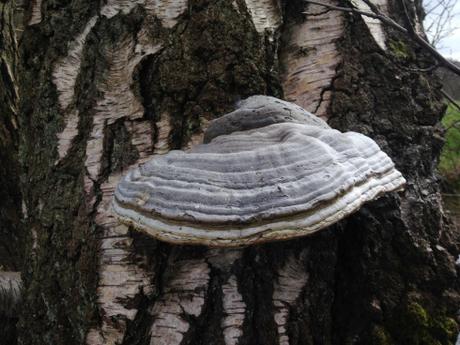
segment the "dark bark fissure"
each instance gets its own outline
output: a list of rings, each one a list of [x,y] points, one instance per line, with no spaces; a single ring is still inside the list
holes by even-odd
[[[151,295],[145,295],[142,292],[138,301],[133,301],[139,309],[136,317],[128,328],[125,337],[123,341],[123,345],[146,345],[150,344],[150,329],[153,319],[150,310],[156,298],[163,293],[163,288],[164,273],[167,268],[168,260],[170,254],[171,248],[167,245],[152,239],[142,234],[136,232],[131,234],[133,235],[136,252],[148,258],[148,260],[145,264],[147,270],[154,270],[155,274],[152,283],[154,290]]]
[[[334,85],[335,92],[331,108],[331,125],[342,130],[357,130],[374,138],[391,156],[408,181],[407,189],[400,197],[387,196],[365,207],[348,221],[340,241],[336,310],[334,310],[337,341],[353,341],[361,344],[393,342],[404,344],[440,342],[446,344],[455,341],[455,323],[452,318],[458,294],[451,294],[449,299],[442,290],[456,288],[456,269],[452,258],[441,246],[440,233],[447,231],[443,222],[435,168],[441,144],[436,135],[436,127],[443,110],[438,90],[432,90],[433,76],[410,72],[394,65],[372,48],[372,43],[362,34],[363,24],[348,22],[346,38],[341,43],[341,50],[350,57],[343,64]],[[414,304],[420,307],[421,314],[426,307],[432,319],[425,322],[420,321],[420,315],[413,311]],[[404,63],[410,65],[416,62],[410,54]],[[411,51],[410,42],[404,42],[405,49]],[[339,309],[343,311],[356,311],[342,316]],[[390,42],[398,35],[390,32]]]
[[[194,317],[187,317],[184,313],[183,317],[191,326],[189,331],[184,336],[182,344],[187,345],[205,344],[214,345],[225,345],[221,327],[221,322],[223,314],[222,297],[222,291],[223,277],[211,266],[210,276],[207,291],[205,295],[205,303],[202,310],[202,314],[198,318]]]
[[[245,249],[242,259],[238,262],[235,268],[237,273],[238,281],[240,292],[246,305],[246,312],[243,327],[243,332],[244,336],[240,343],[245,345],[248,344],[266,344],[268,345],[277,344],[277,329],[274,320],[274,312],[272,302],[274,274],[269,265],[271,260],[267,255],[267,251],[260,247]]]
[[[175,35],[169,38],[169,44],[153,62],[145,65],[143,72],[144,78],[141,82],[144,100],[150,100],[148,109],[159,116],[167,111],[173,119],[174,131],[171,136],[171,144],[173,148],[181,148],[200,127],[201,119],[210,120],[223,114],[232,109],[234,102],[251,94],[266,93],[268,85],[272,90],[281,90],[274,75],[278,67],[266,64],[277,62],[273,51],[267,50],[273,57],[264,54],[263,46],[248,17],[236,13],[232,4],[226,1],[191,1],[189,17],[183,27],[179,24]]]
[[[22,206],[22,197],[20,189],[18,149],[19,145],[18,122],[18,92],[16,83],[17,73],[17,61],[18,57],[16,36],[14,30],[16,17],[14,11],[14,5],[12,1],[3,1],[0,5],[0,197],[0,336],[0,340],[12,345],[17,343],[17,325],[19,311],[20,293],[8,279],[12,275],[11,271],[17,272],[22,269],[25,248]]]
[[[154,321],[152,309],[164,294],[164,288],[176,274],[173,269],[179,260],[204,259],[210,269],[203,305],[199,317],[182,312],[180,317],[189,324],[182,344],[225,344],[222,319],[225,315],[222,289],[232,275],[236,276],[237,290],[246,306],[239,345],[279,345],[283,326],[291,344],[449,344],[455,337],[455,305],[460,301],[456,267],[452,255],[458,252],[457,236],[445,227],[434,169],[441,145],[436,128],[442,109],[436,82],[431,75],[409,72],[408,67],[431,63],[418,50],[389,30],[389,52],[383,53],[372,39],[361,18],[349,15],[345,21],[345,35],[337,43],[344,58],[328,90],[333,94],[329,122],[334,128],[357,131],[374,138],[393,159],[408,180],[407,191],[385,197],[366,206],[347,220],[316,235],[303,239],[242,249],[242,256],[225,268],[213,265],[209,248],[165,245],[133,232],[133,251],[130,260],[153,275],[153,293],[139,292],[135,297],[120,300],[127,308],[139,310],[133,321],[127,321],[123,345],[150,344],[150,329]],[[58,59],[67,54],[68,46],[98,9],[92,2],[43,1],[42,22],[26,29],[21,42],[19,80],[22,101],[20,111],[21,139],[22,189],[29,218],[26,265],[24,269],[25,298],[20,328],[22,343],[27,344],[84,344],[87,329],[106,321],[106,315],[96,307],[99,242],[103,229],[95,222],[103,197],[102,186],[112,174],[119,172],[139,160],[139,151],[131,144],[132,135],[125,126],[127,121],[151,121],[154,143],[160,130],[155,123],[168,114],[172,120],[169,148],[183,148],[205,123],[233,109],[234,102],[253,94],[282,95],[278,55],[283,46],[280,39],[284,26],[272,36],[257,33],[244,1],[237,0],[238,12],[229,0],[191,0],[188,9],[173,29],[163,29],[158,18],[148,18],[141,6],[110,18],[100,16],[86,39],[71,108],[79,110],[78,132],[65,158],[56,163],[56,134],[64,128],[63,111],[59,108],[56,87],[52,82],[52,68]],[[94,184],[95,202],[88,211],[88,196],[84,190],[86,144],[91,136],[96,103],[102,98],[100,86],[107,80],[110,63],[107,52],[116,51],[121,39],[133,40],[147,20],[150,36],[163,42],[161,50],[142,59],[133,74],[133,93],[143,102],[144,118],[137,120],[119,119],[105,125],[101,172]],[[20,225],[21,196],[17,187],[7,191],[11,205],[0,204],[0,224],[9,224],[6,233],[12,241],[23,243],[14,227]],[[291,261],[307,275],[291,301],[275,307],[274,301]],[[0,159],[8,170],[0,171],[0,186],[19,186],[16,152],[4,157],[0,151]],[[301,0],[282,3],[284,22],[301,22]],[[2,59],[0,99],[13,100],[9,76]],[[10,115],[0,107],[1,115],[6,114],[6,131],[16,141]],[[274,319],[281,316],[281,307],[287,310],[286,324],[280,327]],[[5,265],[16,268],[14,260]]]
[[[106,164],[102,166],[104,171],[103,176],[109,176],[111,173],[121,171],[133,164],[138,160],[139,156],[138,151],[132,145],[130,139],[130,135],[124,125],[123,119],[119,119],[114,124],[107,127],[107,132],[105,136],[105,140],[104,151],[107,155],[105,160]]]
[[[68,39],[77,35],[86,21],[95,11],[92,2],[82,2],[68,6],[58,3],[43,2],[43,22],[26,29],[21,42],[21,64],[20,77],[21,93],[22,163],[25,182],[23,186],[26,207],[30,211],[29,226],[36,234],[29,234],[29,254],[23,274],[25,289],[24,313],[20,323],[20,336],[24,344],[63,343],[82,343],[89,325],[95,317],[94,311],[97,276],[95,269],[98,258],[97,232],[86,211],[83,184],[84,141],[89,131],[88,120],[81,116],[80,133],[66,158],[55,166],[55,134],[62,126],[63,117],[58,105],[56,90],[51,77],[52,67],[58,58],[66,54]],[[91,107],[91,99],[82,96],[94,93],[93,79],[84,79],[85,74],[92,71],[83,64],[82,73],[77,82],[76,93],[81,101],[77,104],[80,109]],[[87,54],[95,54],[86,49]]]
[[[17,271],[21,269],[24,249],[21,204],[22,199],[19,185],[18,146],[19,142],[17,122],[17,107],[18,103],[17,86],[15,85],[17,52],[16,39],[12,31],[14,26],[14,14],[11,2],[1,3],[0,32],[0,163],[0,192],[2,196],[0,203],[0,235],[3,240],[0,244],[0,270]]]

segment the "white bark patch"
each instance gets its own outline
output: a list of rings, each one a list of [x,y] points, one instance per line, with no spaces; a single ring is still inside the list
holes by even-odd
[[[127,307],[123,300],[133,298],[142,290],[146,295],[152,292],[151,282],[153,278],[151,272],[147,272],[140,267],[146,264],[146,258],[135,253],[127,227],[119,224],[110,212],[110,207],[113,193],[121,175],[111,175],[105,183],[101,185],[102,199],[97,210],[96,223],[103,228],[100,251],[99,281],[97,291],[99,308],[103,317],[101,329],[93,329],[88,333],[86,341],[87,345],[117,344],[121,343],[126,329],[126,320],[133,320],[137,312],[136,308]]]
[[[16,75],[14,71],[15,70],[16,60],[17,56],[15,55],[9,58],[6,57],[10,54],[6,54],[6,56],[1,56],[1,60],[6,68],[4,71],[8,75],[5,77],[10,79],[12,83],[11,91],[13,92],[13,99],[17,101],[7,102],[7,104],[13,114],[10,120],[13,127],[16,131],[18,128],[17,116],[18,112],[18,104],[17,100],[21,99],[20,98],[19,91],[19,84],[17,81]],[[18,47],[17,34],[13,30],[10,37],[12,46],[15,47],[15,52]],[[5,22],[11,19],[3,18]],[[3,13],[4,17],[9,14]],[[6,12],[8,10],[4,9],[2,10]],[[14,9],[12,13],[16,13]],[[15,26],[19,26],[16,23]],[[5,44],[10,44],[8,43],[2,43]]]
[[[222,301],[224,312],[224,316],[221,322],[221,327],[223,331],[224,339],[226,345],[237,345],[239,339],[243,333],[242,329],[245,317],[246,304],[244,302],[242,296],[238,291],[237,278],[232,274],[222,286]],[[226,273],[230,272],[234,263],[242,257],[243,250],[240,248],[235,249],[225,248],[213,248],[208,250],[206,257],[212,267]]]
[[[308,17],[304,22],[299,24],[290,24],[287,29],[288,42],[281,55],[281,62],[286,72],[281,76],[285,99],[295,103],[305,109],[321,117],[327,117],[327,109],[330,103],[331,94],[328,90],[331,86],[337,65],[341,62],[341,57],[335,43],[343,34],[344,29],[342,13],[335,11],[331,11],[321,14],[317,14],[325,11],[323,7],[311,4],[306,10],[310,13],[317,13]],[[325,4],[338,5],[335,0],[325,0]]]
[[[28,219],[28,211],[27,206],[24,200],[25,199],[22,199],[21,204],[21,210],[24,217],[24,219]]]
[[[67,154],[67,153],[71,146],[73,139],[78,135],[79,113],[75,110],[70,113],[66,119],[66,123],[65,127],[63,131],[57,134],[58,142],[58,153],[59,157],[58,161],[64,158]]]
[[[79,115],[77,110],[70,110],[68,109],[74,97],[74,92],[76,80],[80,71],[82,54],[85,42],[89,33],[96,23],[98,17],[94,16],[89,21],[82,32],[70,45],[68,55],[57,62],[54,67],[52,78],[58,92],[58,98],[60,107],[64,114],[65,120],[65,126],[63,131],[57,134],[58,142],[58,152],[59,158],[56,163],[65,157],[71,146],[73,140],[78,134],[78,127]]]
[[[104,53],[109,68],[104,74],[104,79],[98,86],[98,93],[102,95],[96,104],[91,133],[87,143],[85,165],[87,172],[84,182],[84,186],[88,199],[88,208],[92,210],[96,202],[96,197],[93,192],[94,183],[100,178],[104,138],[106,126],[122,118],[131,136],[131,144],[138,150],[140,163],[153,152],[152,128],[148,120],[141,120],[144,114],[143,106],[134,94],[131,88],[133,73],[137,64],[146,56],[157,52],[162,48],[150,37],[148,28],[144,27],[139,32],[135,40],[129,36],[124,36]],[[102,318],[102,326],[89,330],[86,340],[87,345],[120,344],[123,340],[128,320],[133,320],[137,312],[136,306],[128,307],[125,301],[135,297],[142,290],[146,295],[152,292],[152,273],[143,270],[146,258],[135,253],[127,227],[118,223],[113,217],[110,208],[115,187],[121,175],[111,175],[100,187],[102,192],[102,200],[98,205],[95,222],[103,228],[99,271],[98,304]],[[178,278],[169,283],[173,286],[168,296],[175,296],[181,300],[181,308],[190,315],[198,315],[204,302],[204,292],[200,292],[198,287],[202,285],[206,287],[209,275],[206,264],[196,265],[191,263],[184,266],[183,272],[179,271]],[[96,23],[95,19],[88,23],[82,35],[78,37],[67,58],[57,65],[57,71],[54,76],[60,96],[61,108],[66,109],[71,105],[74,95],[75,81],[79,73],[81,56],[86,37]],[[165,3],[155,2],[147,9],[156,8],[160,19],[164,20],[164,26],[172,26],[174,21],[185,8],[185,1],[174,1],[168,9]],[[110,18],[119,13],[127,14],[138,5],[143,5],[145,1],[109,0],[101,9],[100,15]],[[171,128],[168,116],[159,127],[160,139],[154,147],[169,151],[169,145],[165,134],[169,135]],[[75,121],[70,121],[59,138],[69,140],[74,135]],[[185,285],[184,294],[172,292],[175,285]],[[165,332],[158,321],[154,329]],[[69,147],[62,147],[60,155],[64,156]],[[193,284],[193,279],[198,279],[199,284]],[[158,307],[161,313],[167,311]],[[166,308],[169,300],[164,300]],[[191,268],[192,276],[188,275]],[[200,277],[200,269],[203,273]],[[192,292],[194,296],[190,298]]]
[[[145,53],[137,54],[134,40],[129,38],[123,38],[116,44],[105,54],[109,64],[106,80],[99,86],[99,90],[104,96],[98,101],[95,109],[96,113],[93,117],[93,125],[87,145],[86,150],[86,158],[85,165],[90,179],[94,181],[98,179],[101,171],[101,161],[103,153],[104,130],[107,125],[112,124],[118,119],[123,118],[134,120],[142,118],[144,111],[142,104],[134,94],[131,88],[133,72],[136,66],[145,55]],[[149,47],[149,53],[154,51],[153,47]],[[155,45],[156,49],[159,50],[161,46]]]
[[[416,9],[415,0],[409,0],[411,4],[411,5],[414,9],[414,11],[415,19],[414,17],[415,22],[415,26],[414,28],[417,34],[422,36],[422,38],[425,34],[424,29],[422,24],[422,20],[420,18]],[[386,3],[385,13],[388,14],[388,4]]]
[[[120,178],[120,174],[109,176],[107,181],[100,186],[102,193],[102,200],[98,206],[95,220],[97,224],[103,228],[99,272],[100,278],[97,291],[99,308],[103,317],[101,327],[97,329],[92,329],[88,334],[86,341],[88,345],[117,344],[122,342],[126,329],[127,320],[133,320],[137,312],[137,307],[127,307],[123,300],[133,298],[142,291],[148,295],[152,289],[151,283],[152,279],[151,272],[146,272],[141,266],[145,264],[146,258],[135,253],[127,227],[119,224],[112,215],[110,208],[115,186]],[[91,192],[95,182],[99,177],[103,150],[104,132],[107,125],[113,123],[117,120],[123,118],[125,126],[131,134],[131,143],[138,151],[141,160],[146,157],[153,149],[152,140],[152,131],[148,121],[139,121],[144,112],[142,105],[131,90],[132,75],[136,66],[142,58],[159,50],[160,46],[148,41],[147,37],[141,31],[139,35],[141,39],[135,44],[134,39],[123,38],[110,50],[105,55],[109,63],[106,79],[99,86],[99,90],[103,97],[97,103],[93,120],[93,126],[86,150],[87,155],[85,165],[88,173],[85,179],[85,190],[90,199],[89,204],[90,210],[97,199]]]
[[[92,180],[97,180],[100,173],[104,139],[104,129],[106,125],[114,123],[117,119],[125,117],[133,120],[143,117],[143,109],[141,104],[131,91],[132,75],[135,66],[134,59],[134,41],[125,38],[111,49],[106,55],[110,63],[107,79],[102,84],[99,90],[104,96],[97,102],[96,109],[96,113],[93,118],[93,126],[86,149],[86,160],[85,165]]]
[[[55,64],[52,75],[53,82],[56,86],[58,93],[58,98],[61,109],[66,110],[72,101],[74,96],[75,83],[80,71],[82,54],[87,37],[91,30],[97,22],[97,17],[95,16],[89,20],[84,29],[83,32],[78,35],[75,40],[70,43],[68,51],[68,55],[61,59]]]
[[[21,276],[19,272],[14,272],[0,271],[0,310],[1,314],[11,317],[17,317],[19,312],[21,301],[21,293],[22,283]]]
[[[282,345],[289,345],[289,339],[286,330],[286,325],[289,314],[289,310],[299,296],[302,290],[307,283],[308,275],[303,264],[302,263],[307,251],[303,251],[299,257],[290,256],[285,264],[278,272],[278,278],[274,285],[273,299],[273,303],[275,310],[274,318],[278,328],[279,344]]]
[[[144,7],[149,15],[153,15],[160,19],[163,27],[168,28],[172,28],[177,22],[178,18],[188,7],[188,0],[108,0],[105,6],[101,10],[101,15],[102,15],[108,18],[112,18],[119,13],[127,14],[131,12],[136,6],[140,5]]]
[[[190,138],[186,145],[185,144],[184,150],[189,150],[193,148],[195,146],[203,143],[204,132],[200,130],[199,132],[193,134]]]
[[[270,32],[274,32],[280,25],[282,21],[280,8],[279,4],[277,0],[245,0],[246,5],[250,14],[254,25],[259,34],[263,34],[266,30]]]
[[[42,0],[32,0],[32,6],[31,15],[29,20],[28,25],[34,25],[40,23],[42,20],[42,13],[41,8],[42,4]]]
[[[125,15],[130,13],[132,9],[138,5],[145,3],[143,0],[107,0],[105,5],[101,8],[100,13],[101,15],[106,17],[110,19],[111,18],[120,13],[125,14]]]
[[[35,253],[38,248],[38,235],[37,230],[33,227],[31,228],[32,246],[33,254],[35,254]]]
[[[172,127],[170,115],[166,113],[162,113],[159,121],[155,122],[156,130],[157,134],[156,139],[154,146],[154,154],[164,154],[170,151],[170,146],[169,137],[173,128]]]
[[[53,80],[58,91],[60,107],[65,111],[70,105],[74,97],[75,86],[76,80],[80,71],[82,54],[86,39],[88,35],[97,22],[97,16],[93,16],[88,22],[83,31],[70,45],[68,55],[60,60],[55,66],[53,73]],[[128,47],[117,56],[116,49],[108,54],[113,56],[112,69],[113,74],[108,78],[107,83],[114,83],[119,88],[113,92],[122,92],[123,85],[129,93],[127,94],[128,102],[130,97],[134,100],[134,96],[129,88],[131,84],[130,79],[135,66],[144,56],[156,53],[160,48],[160,46],[152,43],[148,36],[148,32],[147,28],[143,28],[139,33],[131,62],[123,75],[122,63],[124,58],[126,60],[130,52]],[[74,137],[78,134],[78,130],[72,130],[75,125],[75,118],[67,112],[65,115],[66,119],[66,125],[64,131],[58,135],[58,143],[59,161],[66,155],[69,148]],[[100,14],[108,18],[111,18],[119,13],[127,14],[136,6],[144,3],[144,0],[135,1],[119,0],[109,0],[108,3],[101,8]],[[89,171],[92,179],[94,180],[98,174],[98,166],[93,162]],[[101,148],[101,140],[91,143],[90,152],[99,152]],[[96,136],[100,135],[100,126],[95,126],[94,131],[91,133]],[[108,103],[112,102],[114,94],[109,94],[105,96]],[[171,10],[174,14],[178,6],[173,6]],[[133,103],[133,107],[140,106],[139,102],[135,100],[138,103]],[[100,159],[100,156],[96,155],[94,159]],[[120,45],[127,44],[127,42],[121,42]],[[165,8],[162,12],[169,13]],[[62,136],[66,140],[60,140]],[[126,101],[126,99],[119,102]],[[127,116],[123,114],[120,116]]]
[[[238,290],[237,281],[236,277],[233,274],[222,287],[223,297],[223,306],[225,315],[222,321],[221,326],[223,330],[224,339],[226,345],[237,345],[239,339],[243,333],[242,329],[245,317],[246,304],[245,304],[241,295]]]
[[[146,0],[145,5],[146,10],[160,19],[162,26],[168,28],[172,28],[177,22],[180,15],[183,14],[188,7],[188,0]]]
[[[86,337],[86,344],[89,345],[101,345],[105,343],[103,336],[102,338],[101,330],[97,329],[90,329],[87,334]],[[112,341],[111,343],[113,344],[114,342]]]
[[[382,50],[386,50],[386,38],[383,26],[380,20],[366,16],[360,15],[368,27],[371,34],[375,41],[379,46]],[[383,14],[388,15],[388,4],[387,0],[370,0],[370,2],[378,8]],[[362,0],[351,0],[352,4],[359,10],[372,13],[371,8]]]
[[[183,341],[183,336],[190,327],[189,323],[183,318],[182,314],[191,315],[196,317],[201,314],[209,281],[210,269],[205,260],[195,259],[197,260],[182,260],[174,263],[169,267],[171,276],[165,284],[162,296],[154,305],[151,310],[151,314],[154,320],[150,330],[151,340],[150,345],[178,345]]]
[[[240,14],[241,14],[239,6],[237,2],[235,1],[237,0],[233,0],[232,3],[232,5],[236,11]]]

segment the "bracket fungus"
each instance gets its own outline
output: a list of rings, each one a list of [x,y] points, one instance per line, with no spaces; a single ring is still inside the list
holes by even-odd
[[[384,193],[402,189],[406,181],[395,168],[394,164],[372,139],[355,132],[342,133],[329,127],[325,122],[294,104],[266,96],[253,96],[239,103],[236,110],[212,122],[205,134],[204,144],[198,145],[186,152],[175,150],[163,155],[157,155],[144,164],[129,171],[118,184],[113,203],[113,210],[122,223],[126,223],[160,240],[175,243],[230,247],[294,238],[311,234],[340,220],[357,210],[366,202],[377,198]]]

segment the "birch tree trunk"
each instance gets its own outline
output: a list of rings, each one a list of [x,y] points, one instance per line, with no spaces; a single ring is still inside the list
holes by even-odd
[[[457,333],[456,311],[460,301],[456,260],[459,236],[444,218],[435,167],[442,142],[439,121],[443,111],[438,81],[429,73],[414,70],[433,63],[418,47],[375,20],[325,9],[296,0],[277,2],[273,0],[109,0],[98,2],[87,0],[32,0],[23,4],[2,0],[2,16],[8,7],[20,21],[10,24],[19,46],[14,82],[19,94],[19,152],[11,159],[13,172],[1,170],[0,183],[21,188],[26,246],[22,275],[24,292],[17,333],[21,344],[78,344],[169,345],[202,344],[237,345],[338,344],[453,344]],[[115,221],[109,209],[115,185],[127,168],[172,149],[186,149],[200,142],[209,121],[232,110],[235,101],[253,94],[269,94],[292,101],[325,119],[334,129],[358,131],[375,139],[409,181],[405,193],[384,196],[338,224],[305,239],[234,249],[218,249],[171,245],[153,240]],[[372,0],[384,12],[405,25],[400,1]],[[421,3],[408,1],[414,26],[420,31]],[[342,0],[339,5],[366,8],[360,0]],[[15,171],[18,158],[21,166],[20,182]],[[19,232],[8,226],[10,237]],[[20,195],[13,205],[20,207]]]

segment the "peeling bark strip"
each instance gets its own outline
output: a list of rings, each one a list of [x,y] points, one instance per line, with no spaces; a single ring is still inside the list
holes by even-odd
[[[93,125],[87,145],[85,166],[88,174],[85,179],[85,190],[91,200],[90,205],[94,205],[96,201],[93,191],[96,182],[100,179],[102,158],[104,153],[104,137],[107,126],[120,119],[124,119],[124,125],[131,135],[131,143],[139,155],[139,163],[152,153],[166,152],[170,149],[168,139],[171,129],[169,116],[165,115],[157,125],[157,141],[152,143],[153,135],[152,125],[148,120],[143,120],[144,108],[132,91],[131,87],[134,69],[146,55],[154,54],[160,50],[161,46],[149,38],[149,28],[143,26],[135,38],[129,35],[122,36],[105,55],[109,65],[105,80],[99,86],[99,91],[103,96],[96,104]],[[141,267],[145,262],[145,257],[136,255],[127,228],[114,220],[109,209],[115,186],[119,178],[119,174],[112,174],[100,187],[102,194],[102,200],[97,208],[96,223],[103,228],[100,265],[99,269],[100,279],[97,293],[99,298],[98,302],[102,318],[101,328],[89,330],[86,340],[87,345],[120,344],[124,337],[128,321],[133,321],[137,313],[137,306],[133,305],[127,306],[141,291],[145,294],[151,294],[152,288],[153,272],[147,272]],[[174,2],[169,8],[164,2],[146,1],[145,6],[148,14],[158,16],[166,27],[172,27],[185,8],[187,2],[181,1]],[[101,14],[111,19],[118,13],[128,14],[135,6],[144,4],[144,1],[132,1],[114,0],[108,2],[101,10]],[[193,315],[196,311],[197,305],[184,301],[182,307]],[[155,337],[156,328],[163,333],[161,322],[152,325],[152,336]],[[162,309],[159,305],[152,313],[168,314],[167,306]],[[204,295],[194,302],[203,305]]]
[[[222,287],[223,297],[223,306],[225,315],[222,321],[222,325],[225,342],[226,345],[237,345],[239,339],[243,334],[243,330],[242,330],[245,317],[246,305],[241,295],[238,290],[237,281],[236,277],[233,274]]]
[[[134,120],[142,118],[144,113],[143,106],[133,93],[131,89],[133,70],[140,60],[140,56],[136,56],[134,39],[128,36],[122,38],[105,54],[109,64],[109,68],[107,74],[107,78],[100,86],[99,90],[103,95],[102,99],[98,101],[95,109],[96,113],[93,118],[93,126],[87,146],[86,151],[86,159],[85,166],[87,169],[90,180],[94,181],[98,179],[101,172],[101,163],[104,150],[103,146],[104,140],[104,132],[105,126],[112,124],[118,119],[123,118]]]
[[[380,20],[366,16],[362,15],[361,16],[369,29],[369,30],[376,43],[379,45],[382,50],[386,50],[386,38],[384,30],[383,25]],[[380,11],[386,15],[388,15],[388,4],[387,0],[369,0],[372,4],[379,8]],[[352,4],[359,10],[367,12],[372,12],[371,8],[362,0],[351,0]]]
[[[130,13],[133,8],[139,5],[144,7],[149,15],[158,17],[161,21],[163,27],[168,28],[172,28],[177,22],[178,17],[185,11],[188,5],[188,1],[186,0],[132,0],[108,0],[101,10],[101,15],[111,18],[120,13],[126,14]]]
[[[282,22],[281,11],[277,0],[245,0],[246,5],[250,14],[255,27],[257,31],[262,35],[266,30],[272,33],[278,29]]]
[[[69,52],[67,56],[63,58],[55,65],[53,73],[53,80],[59,93],[59,102],[64,113],[66,125],[63,131],[58,134],[58,148],[59,160],[65,157],[71,145],[72,141],[78,133],[78,127],[79,115],[77,110],[70,111],[68,108],[73,100],[76,80],[80,72],[82,53],[87,37],[97,22],[97,16],[93,16],[87,23],[83,31],[70,45]],[[140,102],[135,99],[130,89],[132,73],[134,68],[143,56],[156,53],[161,47],[149,41],[147,37],[146,28],[143,28],[139,33],[135,49],[135,57],[131,57],[132,64],[129,67],[123,79],[122,75],[109,77],[107,83],[114,82],[118,79],[118,89],[113,92],[120,92],[122,87],[126,87],[128,93],[127,97],[132,97],[137,104],[133,105],[140,107]],[[100,14],[110,19],[120,12],[126,14],[130,12],[134,7],[143,1],[135,1],[111,0],[101,8]],[[169,21],[169,24],[173,23],[178,15],[174,10],[173,13],[162,13],[162,17]],[[126,55],[119,57],[119,63],[128,61]],[[113,73],[122,73],[121,65],[112,67],[116,70],[118,67],[118,72]],[[126,114],[119,114],[119,116],[126,116]],[[110,98],[114,94],[107,96]],[[107,88],[101,92],[107,91]]]
[[[80,72],[82,53],[86,39],[91,30],[97,22],[97,17],[93,16],[87,23],[83,31],[70,45],[68,55],[58,61],[54,67],[53,74],[53,81],[58,91],[59,103],[64,115],[65,127],[63,131],[57,134],[58,140],[58,152],[59,158],[57,162],[65,157],[72,144],[73,139],[77,136],[78,132],[79,114],[77,110],[72,110],[68,109],[74,97],[74,92],[76,80]]]
[[[104,151],[104,133],[106,126],[112,124],[117,120],[123,118],[131,120],[141,119],[145,113],[141,103],[131,90],[132,78],[135,67],[146,54],[152,54],[160,49],[160,45],[153,45],[145,47],[138,47],[135,43],[133,39],[127,36],[121,39],[110,51],[105,54],[110,64],[107,78],[100,86],[100,91],[103,95],[102,99],[98,101],[95,109],[96,113],[93,118],[93,127],[86,148],[86,160],[85,164],[88,174],[85,183],[85,189],[88,194],[90,193],[94,182],[99,178],[101,171],[102,156]]]
[[[65,127],[63,131],[57,134],[58,142],[58,152],[59,158],[56,163],[65,157],[72,144],[73,139],[78,135],[79,114],[77,110],[70,112],[70,114],[66,116],[65,123],[66,121]]]
[[[316,5],[310,5],[307,10],[311,14],[301,23],[288,23],[286,31],[286,47],[281,52],[281,63],[286,71],[282,76],[282,84],[286,101],[293,102],[318,116],[328,118],[327,110],[330,103],[331,93],[330,89],[336,73],[336,68],[342,58],[336,46],[336,41],[344,34],[343,19],[343,14],[337,11],[331,11],[324,13],[324,8]],[[328,0],[324,3],[337,5],[335,0]]]
[[[113,345],[121,343],[125,333],[128,320],[133,320],[137,312],[136,306],[127,307],[128,300],[133,300],[141,291],[148,295],[152,290],[151,282],[154,274],[146,271],[140,267],[145,264],[146,258],[135,253],[127,227],[119,224],[111,215],[110,206],[114,189],[120,177],[119,175],[112,175],[101,186],[102,200],[97,209],[96,223],[103,228],[103,235],[101,239],[98,292],[98,303],[102,317],[102,324],[100,329],[93,329],[88,332],[86,343],[90,345]]]
[[[97,17],[95,16],[89,20],[81,34],[77,36],[77,38],[69,44],[69,48],[68,55],[58,61],[54,67],[53,74],[53,81],[57,88],[60,107],[65,111],[71,103],[74,97],[74,93],[75,83],[79,73],[80,73],[81,61],[83,49],[88,35],[97,22]]]
[[[151,314],[153,318],[153,322],[150,333],[151,337],[150,345],[180,345],[190,326],[186,316],[193,316],[197,317],[201,314],[204,303],[210,276],[210,270],[209,266],[204,259],[198,259],[196,260],[181,260],[171,263],[166,274],[163,292],[160,298],[154,305],[151,310]]]
[[[286,327],[289,315],[290,307],[293,306],[306,284],[308,279],[308,275],[303,264],[304,258],[307,255],[306,250],[304,250],[298,258],[291,255],[281,269],[278,270],[278,278],[274,285],[273,300],[273,304],[275,308],[275,322],[278,327],[279,345],[289,345],[289,339]]]
[[[101,330],[94,329],[90,331],[87,337],[87,344],[116,344],[121,342],[124,336],[128,320],[133,320],[137,312],[137,307],[125,308],[126,300],[131,300],[142,291],[147,294],[152,291],[151,281],[152,275],[141,268],[144,258],[135,255],[127,227],[120,225],[112,216],[110,212],[110,206],[115,186],[120,176],[112,174],[107,181],[100,186],[103,196],[96,213],[96,223],[103,227],[101,264],[99,268],[100,278],[98,290],[99,304],[103,318]],[[107,78],[100,86],[100,90],[103,94],[102,99],[98,101],[93,121],[93,127],[87,144],[85,165],[89,174],[85,180],[85,191],[91,195],[94,184],[100,177],[102,156],[104,151],[104,135],[106,127],[121,118],[125,119],[124,125],[132,135],[131,143],[137,149],[140,159],[147,157],[152,150],[152,129],[149,121],[139,121],[144,115],[143,106],[133,93],[131,89],[132,75],[136,66],[146,54],[154,54],[161,46],[146,41],[144,31],[140,31],[137,45],[129,36],[123,37],[110,51],[106,52],[107,59],[110,63]],[[96,201],[92,198],[91,205]]]

